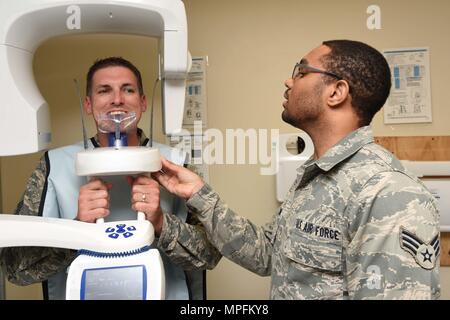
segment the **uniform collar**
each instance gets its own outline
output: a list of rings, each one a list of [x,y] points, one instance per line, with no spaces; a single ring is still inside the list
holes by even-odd
[[[345,160],[354,154],[358,151],[364,146],[370,143],[373,143],[374,141],[372,130],[370,126],[364,126],[352,132],[342,139],[325,153],[324,155],[317,160],[312,159],[312,158],[305,162],[304,166],[300,167],[299,170],[303,167],[305,169],[311,166],[315,166],[322,170],[326,172],[330,170],[338,164]]]

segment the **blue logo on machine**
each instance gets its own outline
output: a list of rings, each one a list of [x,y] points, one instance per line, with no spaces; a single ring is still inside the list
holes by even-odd
[[[136,231],[136,227],[134,226],[128,226],[127,228],[126,224],[120,224],[116,225],[116,228],[110,227],[108,227],[105,231],[108,235],[108,237],[115,239],[119,238],[121,234],[124,238],[128,238],[134,235],[131,231]]]

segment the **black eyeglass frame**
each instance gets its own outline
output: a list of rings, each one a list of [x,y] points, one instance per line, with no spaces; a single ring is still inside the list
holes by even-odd
[[[298,76],[298,68],[303,67],[307,72],[305,73],[318,73],[327,75],[337,79],[338,80],[344,80],[344,78],[334,73],[316,68],[311,66],[307,64],[298,62],[298,63],[295,64],[292,74],[291,78],[294,79]],[[297,69],[297,73],[296,71]]]

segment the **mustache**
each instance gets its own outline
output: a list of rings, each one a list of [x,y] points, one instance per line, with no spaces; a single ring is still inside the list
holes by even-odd
[[[290,89],[287,89],[284,93],[283,95],[286,100],[288,100],[288,93]]]

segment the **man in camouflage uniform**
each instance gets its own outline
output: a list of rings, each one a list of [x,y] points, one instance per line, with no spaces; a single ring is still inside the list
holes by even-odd
[[[275,299],[436,299],[440,296],[439,275],[439,217],[435,199],[418,179],[409,173],[393,155],[375,143],[369,125],[373,117],[385,103],[391,87],[390,69],[385,59],[378,51],[363,43],[345,40],[326,41],[295,65],[292,77],[285,81],[286,88],[282,120],[307,132],[314,142],[315,154],[298,169],[298,175],[279,211],[265,228],[255,226],[252,222],[235,214],[208,185],[193,173],[168,161],[163,161],[163,172],[153,175],[168,191],[186,199],[189,210],[204,224],[210,241],[229,259],[249,270],[263,276],[271,275],[270,298]],[[157,230],[163,239],[176,228],[164,215],[154,215],[151,219],[157,225],[162,220],[162,227]]]
[[[187,213],[184,201],[169,194],[160,193],[158,183],[146,176],[140,176],[134,179],[128,176],[128,182],[122,177],[108,177],[108,182],[97,178],[87,182],[86,178],[75,176],[75,158],[76,152],[83,150],[83,142],[48,151],[43,156],[28,181],[25,193],[16,210],[16,214],[73,219],[92,223],[98,218],[105,217],[107,221],[130,220],[136,219],[136,211],[144,212],[148,220],[156,212],[165,211],[168,220],[174,226],[179,226],[171,238],[165,241],[166,249],[162,254],[166,275],[166,299],[205,299],[205,275],[204,270],[213,268],[221,258],[220,252],[207,241],[205,232],[198,220]],[[147,105],[139,70],[127,60],[115,57],[98,60],[90,69],[87,78],[87,95],[84,106],[87,113],[92,115],[98,128],[99,118],[101,114],[134,112],[137,120],[127,134],[128,146],[146,146],[149,142],[142,130],[136,126]],[[53,299],[64,299],[65,291],[66,269],[76,257],[76,251],[67,249],[32,247],[20,247],[16,248],[3,248],[0,259],[9,281],[19,285],[26,285],[44,280],[44,296]],[[97,135],[88,141],[89,149],[108,146],[108,134],[98,131]],[[159,148],[161,153],[167,156],[176,155],[176,150],[155,142],[153,146]],[[176,158],[180,165],[184,163],[184,153]],[[192,250],[198,253],[195,257],[190,255]],[[148,202],[153,197],[158,201]]]

